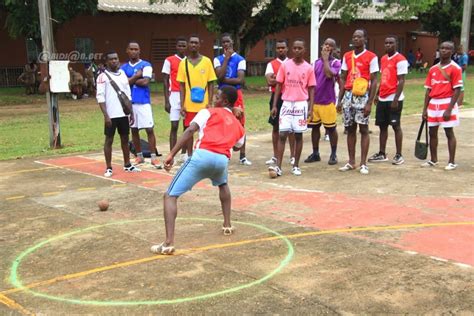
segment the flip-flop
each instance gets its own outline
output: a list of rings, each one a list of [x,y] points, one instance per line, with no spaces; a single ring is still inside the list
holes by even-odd
[[[230,226],[231,227],[222,227],[222,229],[223,235],[227,236],[232,235],[234,231],[234,227]]]
[[[151,252],[157,254],[167,255],[171,255],[174,253],[175,249],[173,246],[165,246],[163,241],[163,243],[162,243],[158,245],[153,245],[150,249]]]
[[[344,172],[352,170],[356,169],[353,167],[355,166],[350,165],[352,164],[346,163],[343,167],[339,168],[339,171]]]

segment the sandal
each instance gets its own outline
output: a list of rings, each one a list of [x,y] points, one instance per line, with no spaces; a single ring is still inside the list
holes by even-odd
[[[352,164],[346,163],[343,167],[339,168],[339,171],[344,172],[352,170],[356,169],[353,167],[355,166],[350,165]]]
[[[162,243],[158,245],[153,245],[150,249],[151,252],[157,254],[167,255],[171,255],[174,253],[175,249],[173,246],[165,246],[163,241],[163,243]]]
[[[232,235],[234,231],[234,227],[230,226],[231,227],[222,227],[222,231],[224,236],[228,236]]]

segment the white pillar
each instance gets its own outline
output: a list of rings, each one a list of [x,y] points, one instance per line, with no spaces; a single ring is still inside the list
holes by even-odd
[[[472,0],[464,0],[463,16],[462,25],[461,37],[460,41],[463,46],[464,50],[464,52],[468,52],[469,50],[470,29],[471,23],[473,5]]]
[[[319,21],[320,15],[320,7],[322,4],[321,0],[312,0],[311,3],[311,30],[310,34],[311,38],[310,43],[311,41],[311,58],[310,63],[314,62],[319,56],[319,31],[320,25]]]

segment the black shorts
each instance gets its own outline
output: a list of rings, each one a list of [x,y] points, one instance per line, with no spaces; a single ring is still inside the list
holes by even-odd
[[[121,117],[119,118],[113,118],[111,119],[112,123],[111,127],[108,127],[104,126],[104,135],[108,136],[109,137],[113,137],[115,134],[115,130],[117,129],[119,134],[122,135],[128,135],[130,127],[129,126],[129,118],[127,117]]]
[[[281,95],[280,93],[277,103],[277,113],[275,117],[269,116],[268,121],[272,126],[274,126],[278,127],[279,125],[279,116],[281,108],[283,104],[283,100],[281,99]],[[270,110],[271,111],[273,107],[274,95],[275,95],[273,91],[269,102],[269,106]]]
[[[378,101],[376,108],[376,116],[375,125],[380,126],[387,126],[389,125],[396,126],[400,125],[401,114],[403,107],[403,101],[398,101],[398,107],[395,111],[391,109],[391,105],[392,101]]]

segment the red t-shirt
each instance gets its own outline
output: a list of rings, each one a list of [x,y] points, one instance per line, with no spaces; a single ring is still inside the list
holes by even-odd
[[[404,75],[408,73],[408,63],[405,57],[397,52],[390,57],[388,54],[384,55],[381,59],[381,76],[379,93],[379,97],[384,98],[396,93],[398,85],[398,75]],[[402,98],[399,99],[402,100]]]
[[[274,74],[276,77],[276,73],[277,75],[280,68],[280,67],[283,62],[281,59],[277,58],[268,63],[265,75],[269,74],[270,73]],[[275,86],[271,86],[270,89],[271,92],[275,92]],[[287,60],[286,58],[285,61]]]
[[[374,73],[379,71],[378,60],[376,55],[372,52],[364,49],[359,55],[355,55],[354,51],[350,51],[345,53],[343,59],[343,63],[341,69],[348,72],[347,77],[345,84],[345,90],[351,90],[355,78],[362,77],[370,82],[370,74]],[[353,71],[352,66],[352,58],[353,54],[354,56],[355,71]]]
[[[198,113],[191,123],[195,123],[199,125],[199,137],[195,145],[196,150],[197,148],[204,149],[216,153],[226,155],[229,159],[231,158],[232,148],[236,145],[239,147],[243,145],[244,141],[245,130],[229,109],[220,107],[221,108],[214,108],[204,109],[198,112]]]
[[[178,55],[174,55],[166,58],[163,65],[162,72],[163,73],[170,75],[170,91],[174,91],[179,92],[180,90],[180,86],[178,81],[176,80],[178,71],[179,65],[182,59]]]
[[[452,97],[454,93],[454,89],[463,86],[462,71],[460,67],[452,60],[451,63],[442,67],[450,80],[447,80],[442,73],[439,68],[440,64],[439,63],[431,67],[428,73],[425,83],[425,88],[430,89],[429,97],[439,99],[444,98],[448,98]]]

